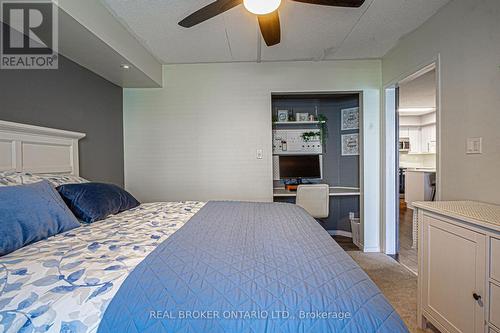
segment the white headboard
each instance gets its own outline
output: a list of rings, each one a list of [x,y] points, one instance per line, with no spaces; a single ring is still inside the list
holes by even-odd
[[[78,144],[79,140],[85,137],[85,133],[72,132],[68,131],[35,126],[4,121],[0,121],[0,171],[12,171],[36,173],[53,173],[79,175],[79,161]]]

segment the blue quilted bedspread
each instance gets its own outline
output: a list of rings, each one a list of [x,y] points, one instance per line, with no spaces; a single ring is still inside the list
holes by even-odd
[[[303,210],[295,205],[257,203],[211,202],[206,205],[178,231],[156,248],[127,278],[109,305],[97,332],[228,332],[273,332],[361,332],[408,332],[403,322],[376,286],[357,264],[338,246],[318,223]]]

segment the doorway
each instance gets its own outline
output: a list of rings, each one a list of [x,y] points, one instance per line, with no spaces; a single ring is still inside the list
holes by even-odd
[[[439,147],[438,143],[439,87],[439,69],[435,62],[385,88],[385,102],[386,106],[385,125],[385,196],[386,202],[384,208],[385,222],[385,247],[386,253],[392,255],[403,265],[416,274],[418,273],[417,247],[417,230],[414,219],[414,212],[412,203],[416,201],[436,201],[439,195],[438,158]]]

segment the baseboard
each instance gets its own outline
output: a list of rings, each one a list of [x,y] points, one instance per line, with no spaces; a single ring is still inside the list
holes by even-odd
[[[352,233],[350,232],[345,231],[341,230],[327,230],[328,233],[332,236],[341,236],[345,237],[352,238]]]
[[[380,253],[381,251],[380,252],[380,247],[364,247],[363,250],[363,252],[368,253]]]

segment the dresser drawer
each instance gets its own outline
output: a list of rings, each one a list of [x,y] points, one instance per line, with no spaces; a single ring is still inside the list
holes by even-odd
[[[500,282],[500,239],[495,238],[491,238],[491,278],[496,280]]]
[[[500,328],[500,286],[498,286],[492,283],[490,283],[490,301],[489,318],[489,322],[499,328]]]

